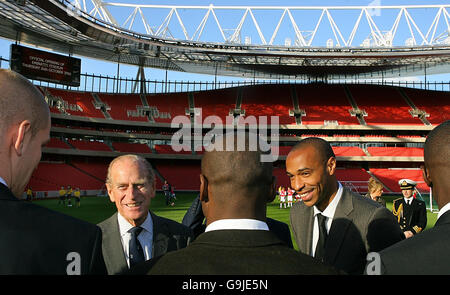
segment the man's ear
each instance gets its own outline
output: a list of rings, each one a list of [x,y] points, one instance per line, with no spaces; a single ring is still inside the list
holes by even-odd
[[[422,173],[423,178],[425,182],[429,187],[433,187],[432,178],[430,170],[424,165],[421,165]]]
[[[267,203],[271,203],[276,197],[277,190],[276,187],[276,177],[274,176],[272,176],[272,181],[270,193],[267,200]]]
[[[329,175],[333,175],[335,174],[336,166],[336,158],[334,157],[330,157],[327,162],[327,170],[329,174]]]
[[[18,126],[13,135],[13,140],[12,145],[13,143],[14,150],[18,156],[22,156],[23,151],[23,147],[25,140],[26,135],[30,134],[31,123],[27,120],[23,120]]]
[[[199,197],[201,202],[208,202],[208,181],[206,177],[202,174],[200,174],[200,192]]]
[[[107,191],[110,201],[114,203],[115,201],[115,199],[112,193],[112,188],[111,184],[107,183],[106,184]]]
[[[151,184],[151,188],[152,194],[151,199],[155,198],[156,194],[156,179],[157,178],[153,179],[153,183]]]

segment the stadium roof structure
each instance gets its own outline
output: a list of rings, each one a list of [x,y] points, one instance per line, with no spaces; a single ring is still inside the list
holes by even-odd
[[[450,31],[448,5],[345,7],[250,7],[198,6],[138,5],[116,3],[106,3],[99,0],[91,0],[91,7],[86,6],[86,0],[0,0],[0,36],[9,39],[59,52],[132,65],[193,73],[263,79],[314,79],[375,78],[402,77],[441,73],[450,73]],[[343,32],[331,14],[335,11],[350,11],[358,17],[348,38],[343,38]],[[259,10],[279,12],[280,17],[275,18],[270,40],[255,16]],[[311,21],[313,30],[308,34],[300,30],[294,14],[314,11],[320,12],[317,22]],[[189,34],[180,12],[192,10],[205,12],[199,25],[195,27],[195,33]],[[382,31],[372,17],[373,11],[395,11],[389,32]],[[237,11],[240,19],[230,32],[225,29],[218,16],[220,10]],[[411,11],[417,9],[431,9],[436,12],[429,21],[426,30],[421,30]],[[160,24],[152,27],[144,13],[145,8],[168,11],[167,15]],[[248,38],[242,43],[241,38],[243,24],[251,22],[260,40],[256,45]],[[213,20],[222,40],[203,40],[205,26]],[[289,38],[284,40],[284,44],[276,44],[283,23],[288,23],[294,32],[294,45]],[[410,34],[405,43],[400,44],[393,42],[395,36],[400,34],[397,30],[402,19],[408,26]],[[331,38],[325,38],[326,44],[317,44],[317,29],[322,26],[326,19],[330,25]],[[364,19],[371,31],[361,44],[355,45],[356,36]],[[112,12],[118,6],[122,11],[132,8],[131,13],[123,24],[119,25]],[[138,14],[145,30],[141,33],[133,25]],[[183,35],[175,35],[174,24],[179,24],[178,29]],[[171,20],[174,15],[178,22]]]

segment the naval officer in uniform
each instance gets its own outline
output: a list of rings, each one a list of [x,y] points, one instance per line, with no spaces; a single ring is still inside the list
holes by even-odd
[[[402,191],[403,197],[398,199],[394,200],[393,205],[393,213],[396,217],[399,224],[404,233],[406,238],[409,238],[422,231],[425,229],[427,222],[427,218],[426,207],[425,202],[417,199],[413,197],[414,190],[417,183],[409,179],[401,179],[398,183]]]

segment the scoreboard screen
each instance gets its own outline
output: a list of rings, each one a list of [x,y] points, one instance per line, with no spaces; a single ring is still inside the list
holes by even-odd
[[[81,59],[71,57],[34,49],[14,44],[12,44],[11,49],[10,64],[11,70],[15,71],[30,79],[62,84],[76,87],[80,86]]]

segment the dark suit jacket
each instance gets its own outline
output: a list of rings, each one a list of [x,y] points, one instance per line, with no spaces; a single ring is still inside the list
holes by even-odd
[[[152,257],[160,256],[170,251],[174,251],[186,247],[192,238],[192,233],[190,229],[172,220],[160,217],[150,212],[153,223],[153,238]],[[98,224],[103,233],[102,249],[108,273],[109,274],[119,274],[128,271],[128,267],[120,236],[117,212],[113,216]]]
[[[368,253],[374,251],[379,251],[405,238],[398,224],[390,211],[372,200],[362,196],[354,194],[344,187],[341,199],[337,206],[331,227],[328,236],[326,246],[325,262],[350,274],[363,274],[366,263],[366,258]],[[291,227],[298,246],[300,251],[311,256],[314,214],[313,207],[306,206],[302,201],[294,205],[291,209],[290,215]]]
[[[6,186],[0,183],[0,251],[1,255],[0,262],[0,274],[24,274],[63,275],[67,274],[67,270],[77,270],[71,266],[77,263],[78,258],[68,257],[69,252],[78,252],[81,265],[81,274],[107,274],[101,251],[101,231],[97,226],[25,201],[17,199]]]
[[[216,230],[201,234],[197,239],[184,249],[166,254],[158,259],[153,259],[146,262],[146,268],[141,268],[141,273],[156,274],[161,275],[168,274],[191,275],[244,275],[255,274],[259,275],[270,274],[287,274],[291,275],[300,274],[340,274],[333,268],[325,265],[313,258],[289,248],[283,243],[270,231],[254,230]]]
[[[187,226],[192,230],[194,234],[194,238],[198,237],[200,234],[204,233],[206,228],[204,215],[202,211],[201,202],[198,195],[194,200],[191,206],[187,211],[182,220],[182,224]],[[266,218],[266,222],[269,228],[279,239],[285,243],[288,247],[293,248],[293,245],[290,230],[287,224],[277,220],[269,218]]]
[[[450,275],[450,211],[446,211],[437,221],[434,227],[403,241],[385,249],[379,253],[381,258],[381,274],[405,274],[403,275],[413,274],[417,275],[424,274],[430,275],[435,274],[446,275]]]

